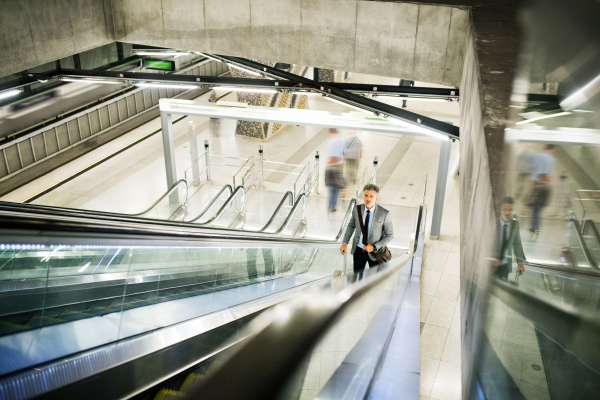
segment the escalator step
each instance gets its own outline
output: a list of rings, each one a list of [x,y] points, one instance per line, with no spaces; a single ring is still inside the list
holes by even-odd
[[[186,378],[182,384],[180,388],[180,392],[187,392],[189,388],[201,383],[202,378],[204,378],[204,376],[194,373],[190,373]]]
[[[37,315],[35,315],[29,320],[25,326],[31,328],[37,328],[37,327],[53,325],[58,324],[66,322],[65,321],[61,319],[53,318],[44,316],[44,317]]]
[[[161,389],[156,395],[153,400],[169,400],[182,399],[186,397],[186,393],[184,392],[171,390],[169,389]]]
[[[93,317],[93,314],[78,311],[64,310],[56,317],[65,321],[71,321],[88,318]]]
[[[0,322],[0,335],[5,335],[9,334],[16,333],[29,329],[31,329],[29,327],[9,322],[1,321]]]

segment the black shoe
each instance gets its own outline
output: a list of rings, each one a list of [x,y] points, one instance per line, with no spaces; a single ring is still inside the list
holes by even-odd
[[[531,234],[535,234],[537,232],[532,228],[529,230]]]
[[[335,212],[338,210],[336,209],[332,209],[331,212]]]

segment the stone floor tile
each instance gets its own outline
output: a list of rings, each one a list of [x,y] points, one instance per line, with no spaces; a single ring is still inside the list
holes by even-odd
[[[438,297],[434,297],[432,302],[427,316],[426,323],[446,328],[450,328],[455,308],[455,303],[451,302],[446,299]]]
[[[429,324],[426,323],[421,334],[421,355],[427,357],[439,360],[441,359],[449,329]]]
[[[441,361],[438,370],[430,397],[433,399],[448,400],[461,400],[461,366]]]

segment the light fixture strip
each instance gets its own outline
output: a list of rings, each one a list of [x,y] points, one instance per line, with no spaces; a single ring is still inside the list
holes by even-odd
[[[146,56],[166,56],[164,57],[171,56],[175,56],[188,55],[191,53],[189,52],[151,52],[139,51],[135,51],[133,52],[137,55]]]
[[[21,91],[17,89],[13,89],[15,90],[4,91],[6,92],[0,92],[0,99],[3,99],[15,96],[21,93]]]
[[[214,89],[229,91],[247,92],[268,93],[278,93],[278,91],[274,89],[263,89],[249,88],[229,87],[214,87]]]
[[[545,119],[560,116],[571,114],[571,112],[560,112],[562,113],[557,113],[549,115],[545,115],[543,116],[530,119],[517,122],[516,124],[524,124],[535,121],[543,119]]]
[[[182,85],[170,84],[150,83],[136,83],[135,86],[140,87],[161,88],[185,89],[190,90],[199,88],[197,87],[199,86],[191,85]]]
[[[354,105],[343,102],[328,96],[326,96],[327,99],[334,102],[338,103],[342,105],[356,109],[367,113],[371,113],[371,111],[355,106]]]
[[[61,78],[61,81],[72,82],[80,83],[101,84],[121,84],[125,82],[117,81],[113,81],[98,79],[73,78]]]

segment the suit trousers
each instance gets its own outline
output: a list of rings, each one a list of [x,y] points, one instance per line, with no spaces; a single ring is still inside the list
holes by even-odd
[[[370,259],[367,252],[363,249],[357,246],[353,255],[353,259],[354,271],[356,273],[364,271],[367,263],[368,263],[371,268],[377,265],[377,262]]]

